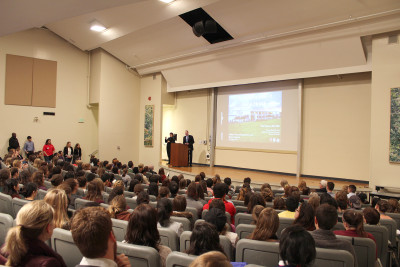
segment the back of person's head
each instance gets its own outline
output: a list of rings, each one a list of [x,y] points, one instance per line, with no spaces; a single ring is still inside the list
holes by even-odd
[[[357,195],[359,198],[361,202],[361,203],[366,204],[368,203],[367,198],[368,200],[368,196],[363,192],[358,193]]]
[[[282,232],[279,245],[280,254],[280,258],[289,265],[292,266],[304,267],[311,266],[314,261],[316,257],[316,251],[314,237],[302,227],[298,225],[294,225],[288,227]]]
[[[187,206],[187,202],[185,197],[181,195],[177,195],[173,200],[172,204],[173,206],[173,211],[182,212],[184,212],[185,211]]]
[[[195,177],[195,181],[196,183],[201,181],[202,179],[203,178],[199,175],[196,175]]]
[[[362,213],[358,212],[354,210],[346,210],[343,214],[343,223],[348,225],[348,227],[353,228],[355,229],[357,234],[362,237],[368,237],[367,233],[364,231],[363,222],[363,217]]]
[[[381,200],[379,199],[381,198],[375,197],[374,196],[371,202],[371,207],[376,208],[377,203]]]
[[[148,187],[148,191],[149,195],[152,195],[158,197],[158,185],[156,183],[152,182]]]
[[[53,186],[55,187],[59,185],[63,182],[63,176],[62,178],[61,174],[55,174],[57,175],[53,175],[50,181]]]
[[[335,186],[336,185],[332,182],[327,182],[327,188],[329,191],[333,191]]]
[[[56,189],[50,189],[46,194],[44,198],[44,201],[50,205],[54,210],[54,223],[55,227],[61,228],[68,220],[67,210],[68,206],[68,200],[67,195],[64,190]]]
[[[73,180],[75,177],[75,173],[72,171],[68,171],[64,176],[64,180],[72,178]]]
[[[140,184],[139,180],[135,179],[131,180],[131,181],[129,185],[128,191],[131,192],[135,192],[134,189],[136,185]]]
[[[201,255],[210,251],[219,251],[224,253],[219,241],[219,234],[215,226],[209,223],[205,222],[200,222],[195,225],[193,229],[192,234],[190,238],[190,246],[186,253],[193,255]]]
[[[187,181],[185,179],[181,179],[180,181],[179,179],[179,189],[185,189],[187,185]]]
[[[353,193],[357,192],[356,191],[356,186],[354,185],[349,185],[348,190]]]
[[[348,201],[347,194],[345,191],[340,191],[336,193],[336,201],[338,205],[338,206],[342,211],[347,209],[348,205]]]
[[[9,169],[1,169],[0,172],[0,186],[4,186],[6,180],[10,179],[11,178],[11,174]]]
[[[360,210],[362,206],[361,205],[361,201],[357,195],[355,195],[351,196],[348,200],[348,202],[351,208]]]
[[[255,230],[253,232],[249,237],[250,239],[263,241],[267,241],[271,239],[276,239],[276,233],[279,227],[279,219],[278,214],[274,209],[270,208],[266,208],[261,211],[257,221]]]
[[[78,184],[80,188],[85,187],[86,187],[87,181],[85,177],[86,176],[78,176],[77,178]]]
[[[204,182],[203,180],[197,184],[196,185],[197,195],[198,199],[203,199],[204,201],[204,196],[205,192],[207,192],[205,180]]]
[[[137,196],[140,192],[144,191],[144,189],[142,185],[143,184],[136,184],[134,187],[133,191]]]
[[[124,190],[123,187],[119,186],[115,187],[114,187],[110,193],[108,199],[108,203],[110,204],[115,197],[118,196],[122,195],[124,194]]]
[[[252,216],[254,224],[256,224],[258,220],[260,214],[263,209],[265,209],[265,207],[260,205],[256,205],[253,209],[252,214]]]
[[[200,172],[199,174],[202,180],[204,180],[206,176],[204,172]]]
[[[81,209],[76,212],[71,220],[71,232],[74,242],[84,257],[91,258],[100,258],[104,257],[107,251],[109,237],[112,232],[112,223],[110,215],[103,207],[89,207]]]
[[[316,193],[312,193],[310,196],[308,203],[308,204],[312,205],[315,211],[319,207],[320,203],[320,198],[318,194]]]
[[[145,204],[141,204],[134,210],[129,220],[125,238],[126,242],[129,243],[143,246],[147,246],[155,248],[158,252],[158,245],[160,241],[160,236],[157,227],[157,211],[149,205]]]
[[[16,218],[16,225],[8,230],[4,245],[2,250],[8,254],[9,254],[6,264],[8,266],[19,266],[24,256],[28,253],[27,240],[34,240],[39,238],[46,230],[49,225],[53,220],[53,208],[43,200],[37,200],[25,204],[19,211]]]
[[[231,178],[227,177],[224,179],[224,183],[228,185],[229,187],[232,183]]]
[[[10,170],[12,178],[13,177],[16,175],[16,177],[18,177],[19,171],[20,170],[16,167],[12,167]]]
[[[227,185],[224,183],[219,183],[215,185],[213,189],[215,199],[216,198],[222,198],[226,195],[226,191]]]
[[[203,254],[195,259],[189,266],[190,267],[232,267],[232,265],[226,256],[222,253],[218,251],[212,251]]]
[[[212,178],[208,178],[206,181],[208,189],[209,187],[210,189],[213,185],[213,181]]]
[[[293,224],[297,224],[303,227],[307,230],[314,230],[315,228],[315,219],[314,221],[315,216],[315,212],[313,207],[309,204],[305,202],[301,204],[301,205],[298,209],[299,212],[297,218],[296,217]]]
[[[398,200],[393,198],[390,198],[388,201],[389,206],[389,210],[386,212],[393,213],[399,213],[400,211],[400,205]]]
[[[37,193],[38,188],[36,184],[31,182],[29,183],[27,183],[24,187],[24,197],[26,198],[31,197],[36,191]]]
[[[225,228],[227,221],[227,217],[224,211],[214,208],[215,209],[210,209],[206,214],[204,218],[205,221],[215,226],[219,234],[220,234],[227,228]]]
[[[126,210],[126,200],[124,195],[122,193],[121,195],[117,195],[110,201],[109,202],[108,212],[109,212],[111,217],[116,219],[116,215]]]
[[[101,190],[97,183],[94,181],[92,181],[88,183],[87,188],[87,192],[86,199],[91,201],[95,201],[97,199],[101,198]]]
[[[144,204],[149,204],[150,200],[150,198],[148,192],[144,191],[141,191],[137,196],[137,197],[136,201],[137,205]]]
[[[249,205],[250,199],[254,194],[253,192],[249,190],[245,195],[244,198],[244,206],[248,207],[247,206]]]
[[[281,187],[284,188],[285,188],[286,185],[288,185],[288,181],[286,179],[282,179],[280,182]]]
[[[224,203],[223,200],[219,199],[213,199],[209,205],[209,208],[210,210],[215,208],[218,209],[222,210],[224,213],[226,210],[226,208]]]
[[[167,198],[162,198],[157,201],[157,205],[158,221],[162,227],[168,227],[170,223],[170,217],[172,213],[173,209],[172,208],[172,202]]]
[[[92,181],[96,178],[95,174],[91,173],[88,173],[86,176],[86,178],[87,182],[91,182]],[[107,180],[110,180],[110,175],[108,174],[107,173],[103,174],[104,175],[100,178],[104,181],[103,182]],[[104,176],[106,174],[108,175]],[[104,177],[106,178],[103,178]]]
[[[169,190],[171,194],[171,195],[175,196],[178,192],[179,190],[179,186],[177,182],[173,181],[171,181],[169,185]]]
[[[336,208],[328,204],[322,204],[317,208],[316,213],[316,219],[318,224],[318,228],[325,230],[331,230],[336,224],[338,220],[338,214]]]
[[[299,202],[297,198],[292,196],[289,196],[286,200],[286,206],[288,210],[288,211],[293,212],[295,211],[299,204]]]
[[[253,209],[256,205],[260,205],[265,207],[266,205],[266,203],[263,197],[260,193],[256,193],[252,195],[251,196],[249,202],[247,206],[248,212],[250,214],[252,213]]]
[[[149,179],[149,182],[152,183],[156,183],[156,184],[160,182],[161,178],[161,176],[157,174],[153,174]]]
[[[370,225],[376,225],[379,223],[380,219],[380,213],[375,209],[371,207],[368,207],[363,210],[363,215],[366,223]]]
[[[104,183],[108,181],[109,182],[111,181],[111,177],[112,177],[110,173],[104,173],[101,178],[102,182]],[[87,175],[88,182],[90,182],[90,180],[88,178],[89,175]]]
[[[321,193],[320,200],[320,204],[328,204],[334,206],[337,210],[338,206],[338,205],[336,201],[332,196],[327,193],[323,193],[322,195]]]
[[[380,200],[377,204],[378,207],[380,212],[384,213],[388,211],[390,207],[387,200]]]
[[[245,184],[246,183],[251,184],[251,178],[250,177],[246,177],[245,179],[244,177],[243,183]]]
[[[195,200],[198,200],[197,190],[197,186],[196,183],[191,183],[188,185],[187,192],[187,196]]]
[[[274,198],[274,195],[272,190],[268,188],[263,188],[265,189],[261,190],[261,196],[264,198],[265,202],[272,202]]]
[[[158,198],[160,199],[163,198],[168,198],[170,196],[170,192],[168,187],[164,186],[161,186],[159,190]]]
[[[16,189],[18,186],[18,180],[13,178],[5,181],[4,189],[3,193],[4,193],[11,196],[14,195],[18,194],[18,193]]]
[[[276,197],[273,202],[273,208],[277,210],[284,210],[286,208],[285,205],[285,200],[281,197]]]

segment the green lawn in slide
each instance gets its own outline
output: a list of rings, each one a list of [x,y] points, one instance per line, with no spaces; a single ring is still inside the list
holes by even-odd
[[[229,134],[230,132],[229,139],[230,141],[251,142],[255,142],[259,143],[270,142],[269,138],[280,138],[281,127],[267,127],[270,125],[281,125],[281,118],[269,120],[249,122],[235,123],[229,123]]]

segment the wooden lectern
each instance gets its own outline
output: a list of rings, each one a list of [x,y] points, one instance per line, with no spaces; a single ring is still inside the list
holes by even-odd
[[[188,146],[180,143],[171,143],[171,165],[175,167],[187,167],[188,165]]]

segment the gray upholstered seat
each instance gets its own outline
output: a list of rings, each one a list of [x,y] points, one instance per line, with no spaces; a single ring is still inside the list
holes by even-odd
[[[129,206],[129,208],[134,210],[137,206],[137,204],[136,199],[131,199],[133,198],[127,197],[125,196],[127,206]]]
[[[183,230],[186,231],[191,231],[192,229],[190,220],[184,217],[171,216],[170,219],[175,222],[182,223],[183,227]]]
[[[160,244],[168,247],[173,251],[179,251],[179,246],[180,246],[179,242],[179,238],[176,232],[173,230],[166,228],[158,228],[158,229],[160,236],[161,241]]]
[[[373,235],[376,241],[377,248],[378,254],[378,259],[379,257],[382,264],[382,266],[386,266],[388,253],[388,240],[389,236],[387,228],[383,226],[371,225],[364,224],[364,230],[369,233]]]
[[[6,194],[0,193],[0,212],[3,213],[8,214],[14,217],[14,213],[12,207],[12,197]]]
[[[197,257],[198,256],[190,255],[189,255],[185,253],[174,251],[168,255],[166,261],[166,267],[188,267]]]
[[[138,267],[157,267],[161,266],[160,263],[160,258],[159,254],[157,250],[151,247],[129,244],[125,243],[117,242],[117,253],[119,254],[123,253],[129,258],[131,266]]]
[[[41,189],[39,189],[37,194],[37,198],[35,199],[39,200],[43,200],[45,197],[48,191]]]
[[[13,227],[13,218],[11,215],[3,213],[0,213],[0,247],[3,243],[4,244],[7,233],[9,228]]]
[[[149,195],[150,201],[154,202],[158,201],[157,200],[156,196],[152,195]]]
[[[108,204],[108,202],[109,194],[105,192],[102,192],[103,199],[104,203]]]
[[[126,198],[131,198],[135,196],[136,195],[132,192],[128,191],[124,191],[123,193]]]
[[[126,239],[125,238],[126,233],[128,225],[128,221],[120,220],[112,218],[112,227],[116,240],[121,242]]]
[[[84,197],[85,196],[85,192],[84,189],[80,188],[79,187],[76,194],[81,197]]]
[[[251,224],[253,221],[252,215],[250,214],[241,213],[237,213],[235,216],[235,226],[238,226],[240,224]]]
[[[332,229],[332,231],[341,230],[345,230],[345,228],[342,222],[337,222],[337,223]]]
[[[248,212],[248,211],[247,207],[243,206],[236,206],[236,212],[239,213],[244,213]]]
[[[154,208],[157,208],[157,202],[153,201],[150,201],[149,205]]]
[[[110,193],[112,192],[113,188],[109,187],[105,187],[105,192],[109,194]]]
[[[82,255],[78,248],[75,244],[73,240],[71,232],[60,228],[55,228],[51,240],[51,245],[52,249],[62,256],[67,266],[75,266],[80,263],[83,256]]]
[[[20,209],[26,204],[30,202],[31,201],[15,198],[13,199],[12,200],[12,205],[14,217],[15,219]]]
[[[44,181],[44,186],[48,189],[52,188],[53,186],[50,181]]]
[[[355,252],[357,258],[358,266],[369,267],[373,267],[375,266],[376,258],[376,246],[375,242],[371,239],[369,238],[355,237],[343,236],[337,235],[337,238],[347,240],[353,245]]]
[[[294,219],[290,218],[279,218],[279,226],[276,234],[277,234],[278,237],[280,237],[282,231],[286,228],[293,224]]]
[[[190,207],[186,207],[186,210],[184,211],[192,213],[193,217],[193,220],[196,221],[199,219],[198,216],[198,212],[196,208]]]
[[[256,227],[255,225],[247,224],[241,224],[236,227],[236,232],[238,236],[239,239],[243,239],[250,235],[254,230]]]
[[[77,198],[76,200],[75,198],[75,210],[78,210],[84,207],[86,207],[84,206],[88,203],[90,203],[94,201],[84,200],[86,199],[81,199]]]
[[[237,242],[236,248],[236,262],[246,262],[249,264],[263,265],[264,267],[267,262],[271,266],[278,266],[279,260],[279,242],[269,242],[253,240],[246,239],[242,239]]]
[[[245,204],[244,206],[244,201],[238,200],[231,200],[233,204],[234,204],[236,208],[239,206],[243,206],[244,208]]]
[[[313,267],[329,266],[330,267],[349,267],[354,266],[354,259],[351,253],[347,251],[344,250],[332,249],[316,248],[316,258],[314,262]]]
[[[400,229],[400,213],[386,213],[386,215],[390,217],[396,221],[397,225],[397,229]]]
[[[396,246],[396,236],[397,224],[395,220],[389,219],[381,219],[379,223],[382,226],[386,227],[388,231],[389,239],[389,240],[393,246]]]

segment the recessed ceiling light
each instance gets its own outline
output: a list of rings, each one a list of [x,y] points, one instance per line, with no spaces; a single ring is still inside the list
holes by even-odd
[[[158,0],[165,3],[170,3],[176,0]]]
[[[91,23],[91,27],[90,28],[92,31],[101,32],[107,29],[104,25],[99,22],[95,20]]]

